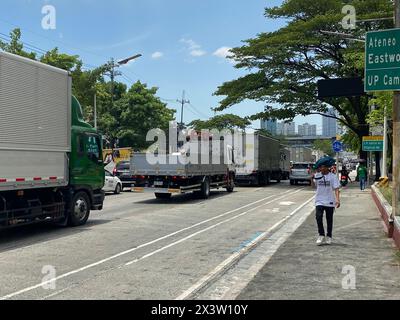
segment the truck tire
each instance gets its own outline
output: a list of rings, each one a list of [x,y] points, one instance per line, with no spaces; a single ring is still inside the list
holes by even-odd
[[[295,181],[294,180],[290,180],[290,185],[293,185],[291,186],[295,185]]]
[[[155,193],[155,197],[158,199],[170,199],[172,196],[172,194],[168,193]]]
[[[265,176],[264,184],[267,186],[271,184],[271,178],[269,174],[267,173]]]
[[[86,224],[90,214],[90,207],[91,209],[90,201],[88,195],[84,192],[77,192],[72,199],[68,222],[69,225],[73,227],[81,226],[85,224]]]
[[[210,195],[210,183],[209,178],[206,178],[202,184],[201,191],[201,197],[204,199],[208,199]]]

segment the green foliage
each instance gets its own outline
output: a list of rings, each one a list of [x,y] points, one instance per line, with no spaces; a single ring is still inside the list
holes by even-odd
[[[318,150],[323,152],[326,155],[333,157],[335,154],[332,147],[332,143],[328,140],[316,140],[314,143],[313,148],[314,150]]]
[[[21,31],[18,27],[11,32],[10,33],[10,43],[7,43],[1,40],[0,41],[0,47],[3,51],[7,52],[21,56],[34,60],[36,60],[36,54],[32,52],[28,52],[22,49],[25,48],[20,40],[21,38]]]
[[[344,17],[341,12],[343,5],[343,0],[285,0],[281,6],[266,9],[266,17],[272,19],[285,19],[287,25],[274,32],[265,32],[252,39],[246,40],[244,46],[232,49],[233,57],[236,62],[236,68],[249,70],[251,73],[238,79],[225,83],[214,94],[224,96],[216,110],[224,110],[247,99],[265,102],[268,106],[264,112],[254,115],[251,119],[273,118],[291,120],[295,117],[325,113],[330,105],[339,112],[338,120],[355,133],[359,140],[370,130],[366,121],[369,110],[367,97],[333,98],[320,101],[317,96],[317,81],[346,77],[364,77],[364,47],[362,43],[352,41],[336,35],[328,35],[322,31],[340,32],[344,31],[339,23]],[[388,0],[355,0],[347,2],[356,7],[358,20],[391,16],[393,12],[392,2]],[[353,37],[362,37],[366,30],[384,29],[393,27],[393,21],[384,21],[359,23],[357,30],[352,31]]]
[[[206,121],[199,120],[195,120],[190,123],[189,126],[190,127],[197,131],[200,131],[204,129],[210,129],[208,130],[216,129],[220,131],[226,129],[230,130],[237,129],[245,130],[251,123],[250,121],[239,116],[232,114],[224,114],[222,115],[218,115]]]
[[[108,119],[116,119],[111,127],[111,132],[120,139],[120,146],[134,146],[139,149],[148,147],[151,143],[146,142],[146,136],[149,130],[158,128],[168,132],[170,122],[174,119],[175,110],[169,109],[156,95],[158,88],[147,88],[147,85],[138,81],[130,88],[128,92],[121,97],[115,104],[115,108],[108,112]]]

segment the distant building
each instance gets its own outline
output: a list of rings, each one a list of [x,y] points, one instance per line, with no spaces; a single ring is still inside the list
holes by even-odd
[[[295,136],[296,134],[296,125],[294,122],[284,123],[286,122],[282,122],[277,124],[277,133],[278,135],[289,136]]]
[[[301,136],[316,136],[317,134],[317,126],[315,125],[311,125],[307,123],[298,126],[298,134]]]
[[[338,133],[338,122],[336,119],[323,116],[323,136],[328,137],[336,137],[336,136]],[[337,114],[334,108],[330,108],[326,114],[332,116],[337,116]]]
[[[269,119],[267,120],[261,120],[261,129],[268,131],[271,135],[276,136],[277,134],[277,122],[278,121]]]

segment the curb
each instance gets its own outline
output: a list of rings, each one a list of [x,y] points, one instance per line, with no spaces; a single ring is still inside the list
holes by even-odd
[[[400,224],[399,217],[395,217],[395,221],[393,222],[390,221],[390,217],[392,212],[392,207],[384,197],[381,193],[379,189],[375,185],[371,186],[372,192],[372,197],[379,211],[384,223],[385,228],[385,232],[389,238],[393,239],[396,246],[400,250]]]

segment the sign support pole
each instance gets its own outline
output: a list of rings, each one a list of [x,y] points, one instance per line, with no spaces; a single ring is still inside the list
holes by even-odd
[[[387,109],[385,106],[384,111],[384,141],[382,162],[382,177],[385,178],[388,176],[387,167],[387,152],[388,148],[387,129],[387,113],[386,115]]]
[[[395,216],[399,216],[399,198],[400,192],[399,187],[400,173],[399,169],[400,161],[400,91],[394,91],[393,108],[393,181],[392,204],[393,209],[391,219],[393,223]],[[395,27],[400,29],[400,0],[395,0]]]

